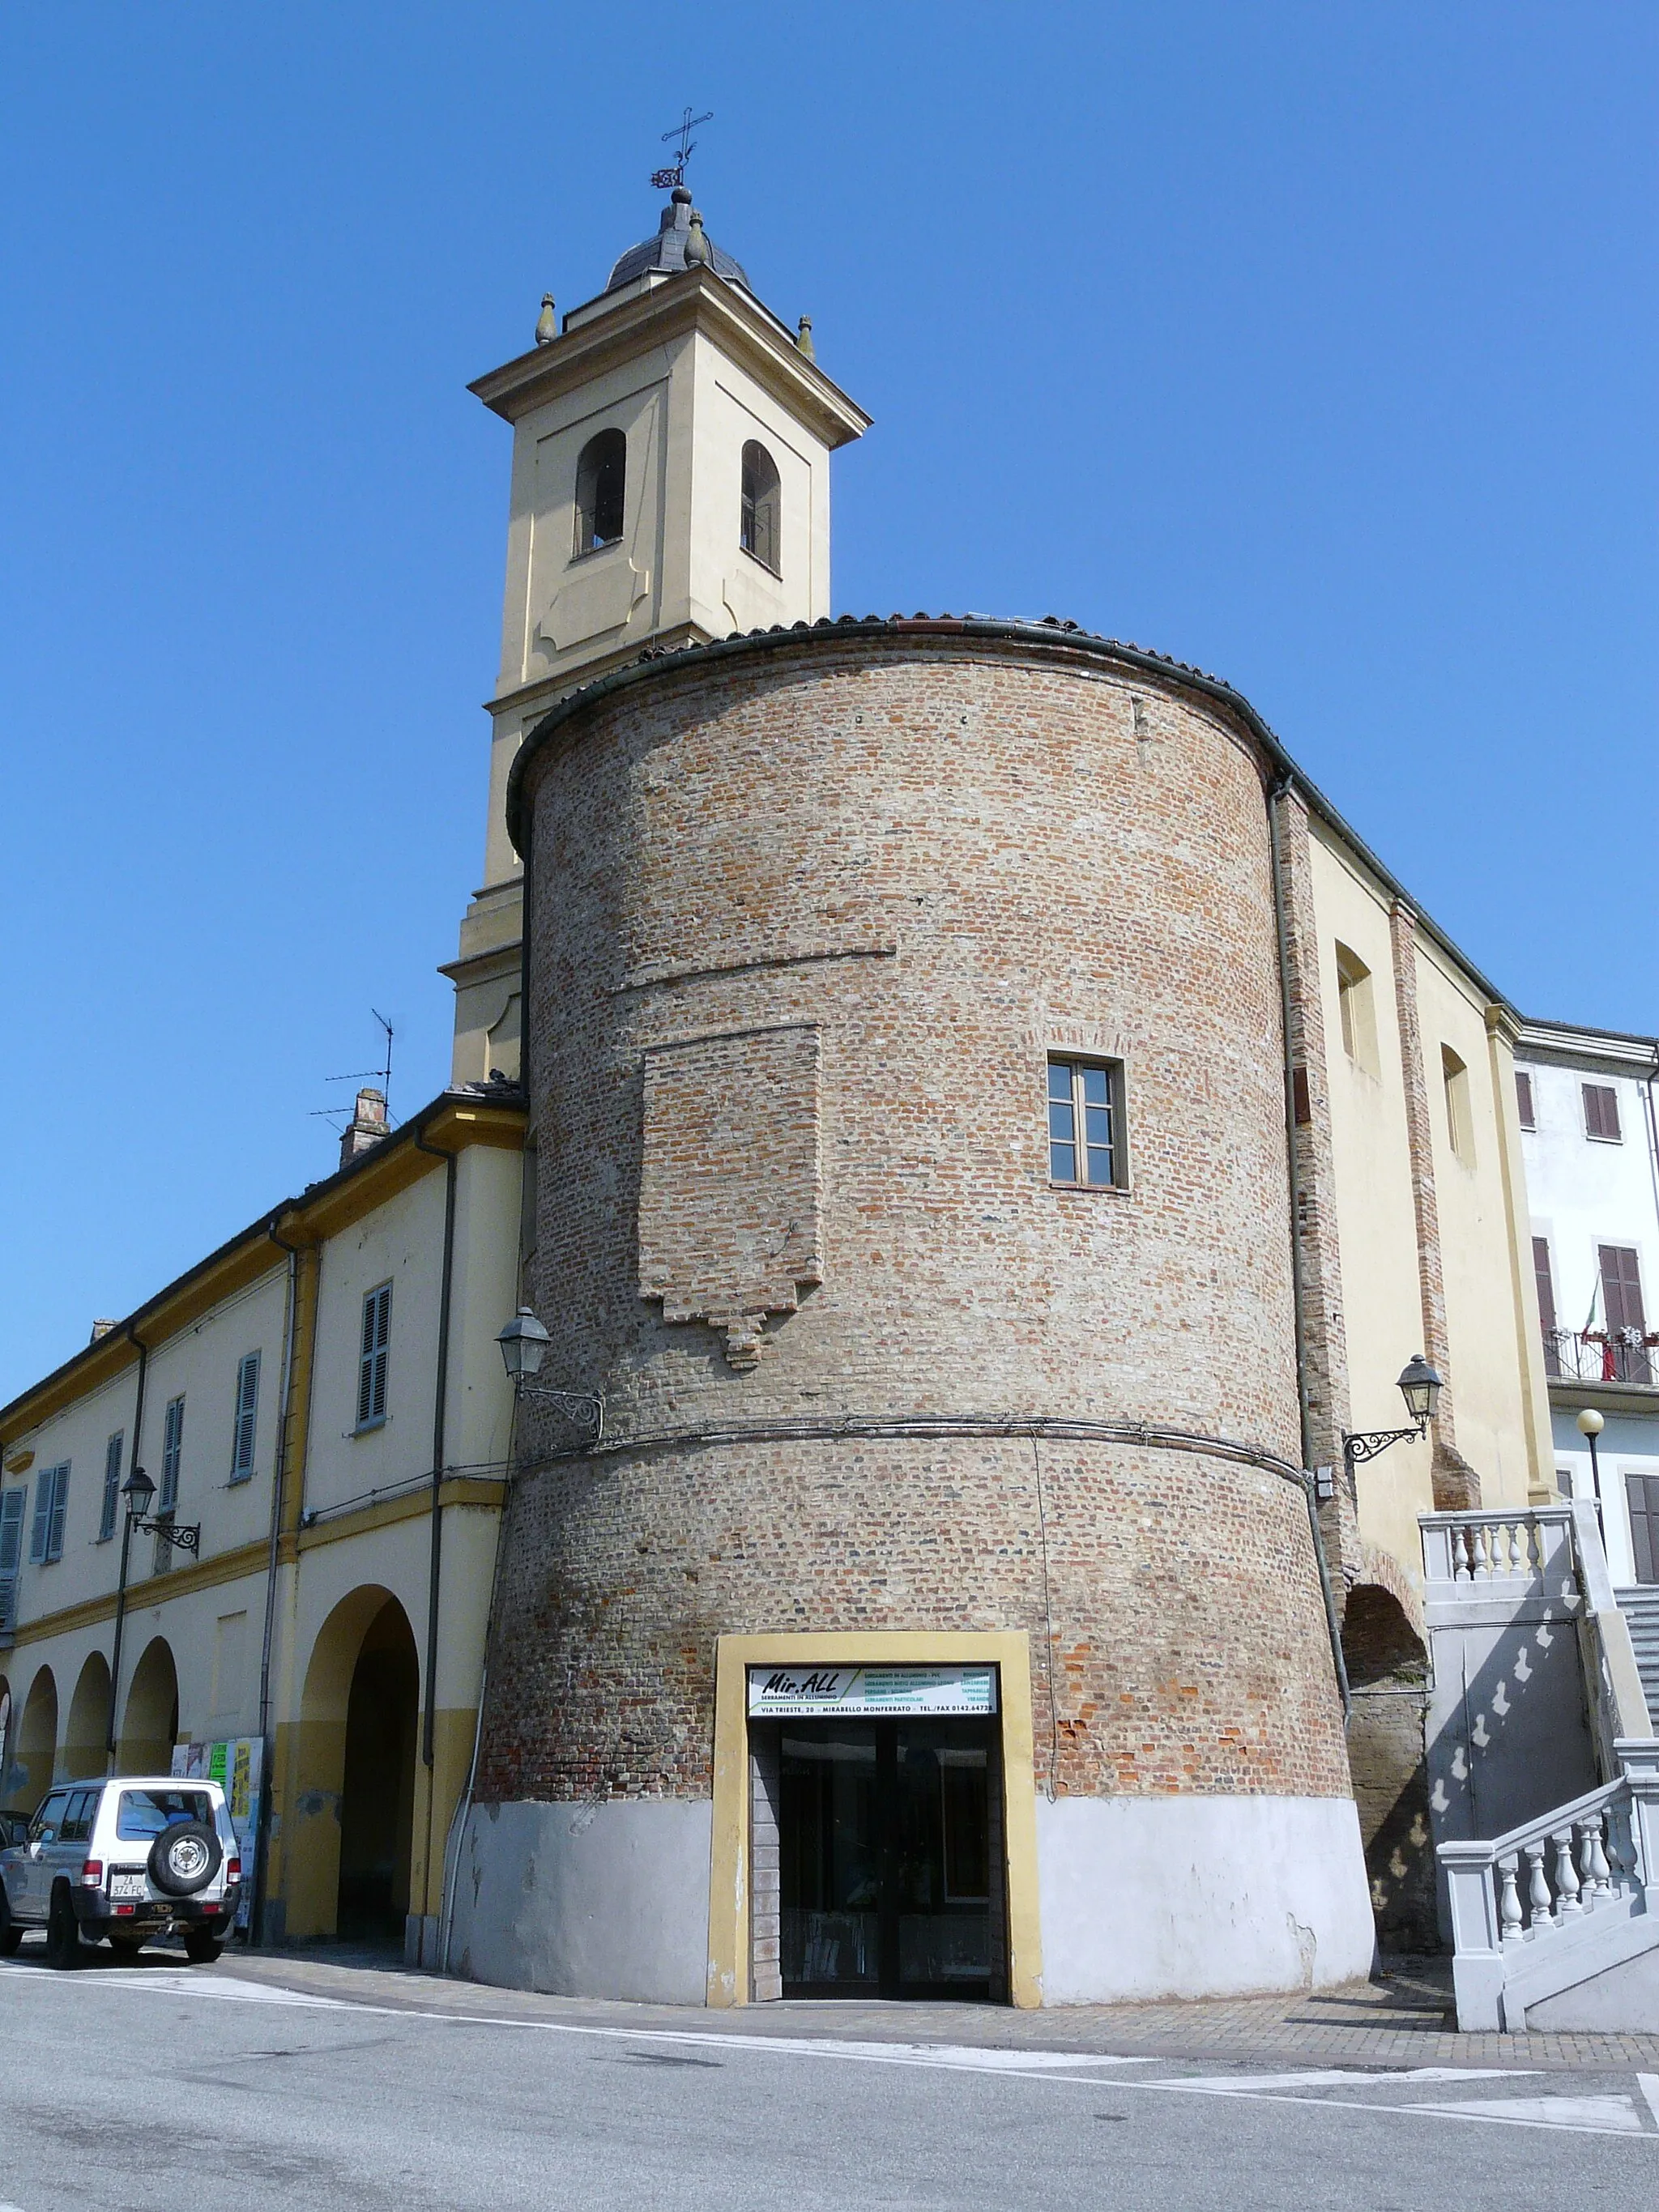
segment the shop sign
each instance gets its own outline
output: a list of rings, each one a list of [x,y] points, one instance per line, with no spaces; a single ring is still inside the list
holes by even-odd
[[[989,1716],[998,1711],[997,1671],[993,1664],[961,1666],[751,1667],[748,1669],[748,1713],[752,1717],[815,1717],[848,1716],[957,1715]]]

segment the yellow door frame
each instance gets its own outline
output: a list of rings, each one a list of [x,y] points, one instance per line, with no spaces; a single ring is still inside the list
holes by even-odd
[[[722,2008],[750,2002],[750,1775],[746,1696],[747,1669],[751,1666],[996,1664],[1000,1671],[1010,1996],[1016,2008],[1034,2008],[1042,2004],[1029,1641],[1024,1632],[858,1632],[725,1634],[715,1638],[715,1713],[708,2003]]]

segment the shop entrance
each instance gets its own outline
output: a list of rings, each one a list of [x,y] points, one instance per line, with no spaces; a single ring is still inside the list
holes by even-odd
[[[1002,1999],[1006,1990],[998,1723],[993,1717],[930,1717],[788,1718],[778,1723],[779,1929],[782,1992],[786,1997],[855,1996]]]

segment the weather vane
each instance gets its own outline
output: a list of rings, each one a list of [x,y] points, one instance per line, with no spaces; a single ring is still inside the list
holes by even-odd
[[[713,111],[694,118],[690,106],[687,104],[680,124],[662,135],[662,143],[668,143],[677,139],[680,142],[675,164],[654,170],[650,179],[653,188],[662,190],[683,187],[684,166],[696,146],[690,133],[713,118]]]

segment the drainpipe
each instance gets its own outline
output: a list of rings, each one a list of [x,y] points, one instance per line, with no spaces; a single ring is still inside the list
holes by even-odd
[[[131,1510],[124,1514],[121,1562],[112,1641],[110,1697],[106,1735],[106,1773],[114,1774],[118,1748],[117,1719],[131,1528]],[[129,1456],[128,1480],[137,1472],[143,1416],[149,1346],[140,1340],[131,1322],[125,1324],[125,1334],[139,1352],[131,1448]]]
[[[428,1596],[426,1658],[427,1691],[422,1726],[422,1760],[428,1771],[424,1905],[431,1896],[431,1852],[435,1778],[435,1705],[441,1561],[441,1485],[446,1459],[447,1395],[453,1296],[453,1266],[456,1216],[459,1155],[456,1151],[429,1146],[417,1130],[414,1140],[416,1149],[445,1161],[445,1207],[434,1405],[429,1533]]]
[[[282,1364],[279,1382],[277,1437],[273,1467],[272,1493],[260,1670],[258,1726],[263,1759],[258,1820],[253,1856],[253,1892],[249,1918],[250,1939],[254,1945],[261,1945],[276,1762],[270,1721],[270,1683],[282,1521],[290,1420],[289,1396],[294,1369],[298,1317],[298,1269],[300,1249],[281,1236],[273,1223],[267,1223],[266,1234],[287,1255],[286,1310]]]
[[[1305,1283],[1300,1238],[1301,1182],[1297,1131],[1289,919],[1285,896],[1279,802],[1291,787],[1292,777],[1283,773],[1268,789],[1267,807],[1281,1018],[1293,1321],[1303,1471],[1302,1480],[1334,1670],[1346,1727],[1352,1717],[1352,1697],[1334,1598],[1310,1468],[1313,1458],[1312,1414],[1305,1354]]]

